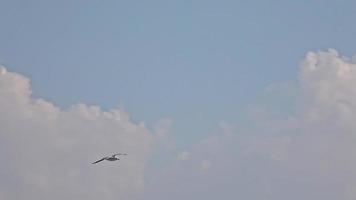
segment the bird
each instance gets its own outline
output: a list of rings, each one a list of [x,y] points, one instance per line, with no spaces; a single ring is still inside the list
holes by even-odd
[[[115,156],[122,155],[128,155],[125,153],[119,153],[117,154],[113,154],[112,156],[108,156],[104,157],[103,158],[92,163],[93,164],[99,163],[100,162],[104,160],[110,161],[114,161],[121,160]]]

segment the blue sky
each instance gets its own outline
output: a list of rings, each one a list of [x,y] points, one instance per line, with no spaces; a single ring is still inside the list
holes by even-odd
[[[272,83],[296,79],[299,62],[309,50],[335,48],[345,55],[350,56],[356,51],[352,43],[356,31],[354,24],[356,3],[352,1],[220,1],[200,0],[190,1],[44,1],[1,0],[0,5],[0,61],[11,70],[24,74],[31,78],[35,97],[40,97],[53,102],[64,109],[78,102],[99,105],[106,109],[121,105],[127,110],[135,121],[153,122],[166,117],[174,119],[174,127],[181,140],[196,140],[202,138],[204,133],[215,129],[220,121],[236,122],[244,113],[245,108],[257,99],[266,86]]]
[[[130,200],[191,199],[214,199],[335,200],[356,200],[356,138],[355,134],[356,108],[356,47],[353,42],[356,34],[356,2],[349,0],[252,1],[222,0],[171,1],[163,0],[140,1],[108,0],[57,1],[43,0],[0,0],[0,164],[0,199],[120,199]],[[114,152],[129,153],[118,162],[103,162],[96,166],[90,163]]]

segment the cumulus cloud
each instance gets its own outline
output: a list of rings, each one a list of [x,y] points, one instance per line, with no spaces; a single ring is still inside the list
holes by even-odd
[[[164,146],[165,148],[172,149],[175,147],[175,143],[174,138],[172,138],[171,130],[172,122],[173,124],[172,119],[168,118],[165,118],[158,120],[154,126],[154,131],[155,141],[159,144]]]
[[[211,162],[207,160],[203,160],[200,165],[200,169],[199,169],[202,173],[206,173],[208,171],[212,164]]]
[[[177,160],[182,160],[180,161],[188,160],[190,155],[191,154],[187,151],[182,151],[184,152],[179,153],[177,157]]]
[[[236,126],[220,123],[221,133],[212,135],[189,149],[189,160],[181,159],[176,162],[147,193],[146,199],[202,199],[254,199],[295,200],[299,199],[312,200],[332,200],[336,199],[351,200],[355,199],[356,177],[356,112],[355,108],[356,98],[356,65],[354,61],[340,55],[336,50],[331,49],[326,51],[314,52],[309,52],[301,63],[299,78],[293,95],[288,90],[284,95],[293,96],[293,104],[284,104],[282,108],[278,98],[274,100],[274,108],[289,110],[285,115],[267,115],[273,108],[271,103],[267,109],[258,108],[260,114],[266,112],[263,118],[253,115],[249,120],[250,124],[245,129],[243,123]],[[274,95],[275,88],[288,88],[275,85],[267,87],[270,101],[284,94],[278,91],[278,95]]]
[[[2,165],[0,172],[0,199],[95,199],[99,198],[112,199],[127,199],[144,185],[145,162],[149,159],[154,161],[161,160],[152,156],[173,158],[164,160],[170,164],[153,165],[154,179],[145,186],[143,196],[136,196],[137,199],[153,200],[166,199],[176,200],[181,199],[241,199],[252,200],[256,199],[291,200],[354,200],[356,184],[356,114],[356,69],[355,58],[350,59],[340,55],[335,49],[324,51],[307,53],[300,65],[299,81],[294,84],[273,84],[268,86],[261,99],[252,108],[246,123],[237,124],[222,122],[218,124],[221,131],[182,151],[178,151],[171,131],[172,119],[159,120],[153,128],[152,138],[143,124],[135,124],[130,121],[128,114],[119,109],[104,111],[99,107],[80,104],[74,106],[67,110],[63,110],[44,100],[32,98],[29,80],[25,77],[0,67],[0,161]],[[89,163],[101,156],[116,151],[125,151],[130,155],[118,163],[92,166]],[[284,115],[270,114],[276,109]],[[150,154],[155,145],[156,154]],[[262,101],[268,98],[268,104]]]
[[[75,105],[64,111],[46,100],[31,98],[31,88],[29,79],[17,73],[9,72],[2,66],[0,72],[0,161],[1,165],[0,176],[0,199],[89,199],[128,199],[144,186],[144,171],[152,146],[152,139],[148,131],[143,124],[136,124],[130,121],[129,114],[119,109],[104,111],[99,107],[82,104]],[[90,163],[103,156],[117,152],[121,152],[130,154],[117,162],[110,162],[94,165]]]

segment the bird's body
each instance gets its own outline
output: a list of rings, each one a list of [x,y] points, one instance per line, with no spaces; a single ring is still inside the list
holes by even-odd
[[[114,157],[110,157],[108,158],[105,159],[109,161],[113,161],[120,160],[118,158]]]
[[[104,157],[101,159],[92,163],[93,164],[95,164],[104,160],[110,161],[114,161],[121,160],[115,156],[122,155],[128,155],[125,153],[118,153],[120,154],[115,154],[111,156],[108,156]]]

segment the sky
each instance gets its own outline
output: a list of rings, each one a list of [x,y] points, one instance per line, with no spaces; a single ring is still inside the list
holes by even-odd
[[[123,199],[127,200],[156,199],[266,199],[282,200],[289,199],[333,199],[350,200],[356,198],[356,137],[354,130],[356,91],[356,49],[353,42],[355,34],[356,3],[350,0],[331,1],[303,0],[294,2],[280,1],[212,1],[208,0],[184,1],[50,1],[0,0],[0,113],[0,162],[5,164],[0,172],[0,199]],[[91,162],[103,156],[118,151],[129,153],[119,161],[92,166]]]

